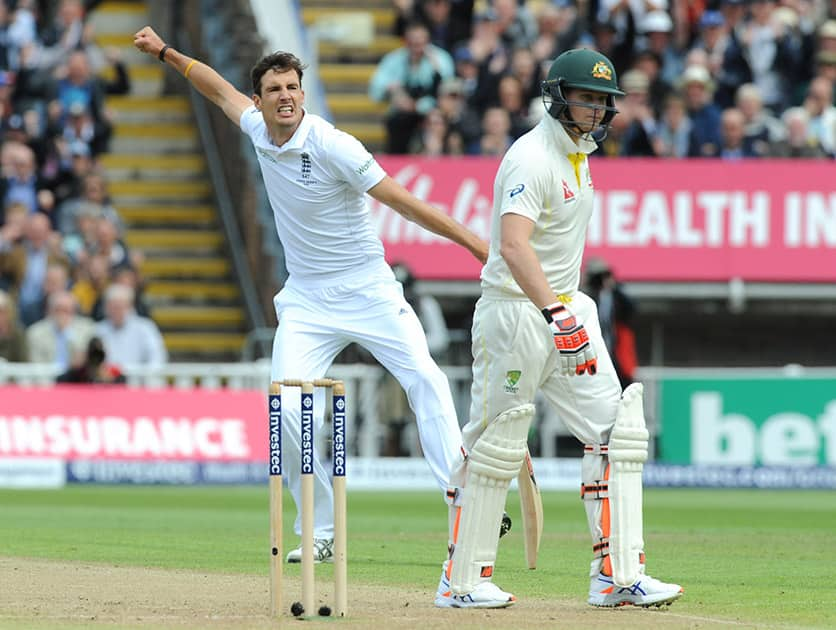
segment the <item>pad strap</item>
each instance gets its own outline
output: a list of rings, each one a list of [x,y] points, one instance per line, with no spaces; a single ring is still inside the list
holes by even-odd
[[[601,500],[609,498],[609,485],[607,480],[603,480],[590,483],[581,483],[581,498],[584,500]]]

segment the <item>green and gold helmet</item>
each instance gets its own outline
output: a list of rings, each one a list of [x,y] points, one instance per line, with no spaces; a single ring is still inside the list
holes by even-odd
[[[569,114],[568,108],[570,103],[565,99],[565,90],[570,89],[580,89],[607,94],[607,104],[599,128],[606,132],[612,119],[618,111],[615,107],[615,96],[624,96],[624,92],[618,88],[616,73],[611,62],[605,55],[593,50],[584,48],[565,51],[551,65],[547,77],[541,84],[543,103],[551,116],[566,126],[570,126],[574,124]],[[594,107],[584,103],[571,103],[579,106]]]

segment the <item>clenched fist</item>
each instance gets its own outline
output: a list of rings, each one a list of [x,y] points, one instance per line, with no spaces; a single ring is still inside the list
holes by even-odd
[[[158,57],[159,53],[165,45],[165,43],[150,26],[146,26],[136,33],[134,37],[134,44],[136,48],[142,52]]]

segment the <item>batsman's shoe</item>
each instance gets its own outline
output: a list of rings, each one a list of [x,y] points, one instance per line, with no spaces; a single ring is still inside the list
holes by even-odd
[[[329,539],[314,539],[313,550],[314,564],[323,563],[333,563],[333,550],[334,542],[333,538]],[[286,558],[286,563],[301,563],[302,553],[302,545],[289,552]]]
[[[446,573],[447,561],[445,561],[444,566],[434,602],[435,606],[441,608],[503,608],[513,605],[516,601],[515,596],[502,590],[491,582],[480,582],[474,590],[467,594],[461,595],[452,593]]]
[[[628,605],[645,607],[669,605],[684,594],[683,588],[677,584],[664,583],[648,575],[641,574],[638,579],[631,587],[619,587],[614,584],[612,577],[600,573],[591,579],[588,602],[591,606],[602,607],[614,607]]]

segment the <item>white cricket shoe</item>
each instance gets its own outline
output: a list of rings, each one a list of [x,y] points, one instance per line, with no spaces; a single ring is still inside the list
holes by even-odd
[[[333,563],[333,553],[334,538],[329,539],[314,539],[313,550],[314,564],[323,563]],[[289,552],[286,558],[286,563],[301,563],[302,553],[302,545]]]
[[[669,605],[684,594],[683,588],[677,584],[664,583],[648,575],[641,574],[636,582],[631,587],[619,587],[614,584],[612,577],[600,573],[591,579],[588,602],[591,606],[602,607],[614,607],[628,605],[632,605],[644,607]]]
[[[445,561],[443,570],[434,601],[435,606],[441,608],[503,608],[513,605],[516,601],[515,596],[502,590],[491,582],[481,582],[470,593],[462,595],[452,593],[448,579],[446,575],[447,561]]]

